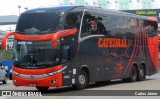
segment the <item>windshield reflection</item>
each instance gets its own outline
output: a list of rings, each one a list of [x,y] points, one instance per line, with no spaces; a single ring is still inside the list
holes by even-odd
[[[47,33],[51,33],[58,30],[59,23],[61,18],[61,13],[57,12],[43,12],[39,13],[38,12],[34,13],[23,13],[21,14],[17,24],[16,31],[18,33],[25,34],[28,33],[26,34],[40,33],[38,34]]]
[[[13,57],[14,59],[14,65],[26,68],[38,68],[48,66],[52,66],[59,63],[59,61],[58,48],[52,48],[51,43],[51,41],[38,41],[34,42],[28,41],[19,41],[15,40],[14,43]]]

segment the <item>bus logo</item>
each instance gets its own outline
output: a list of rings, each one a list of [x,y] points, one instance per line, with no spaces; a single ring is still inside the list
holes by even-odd
[[[32,78],[30,79],[34,79],[34,76],[33,75],[29,76]]]
[[[90,21],[89,23],[91,28],[90,29],[89,31],[96,31],[97,29],[97,23],[94,21]]]

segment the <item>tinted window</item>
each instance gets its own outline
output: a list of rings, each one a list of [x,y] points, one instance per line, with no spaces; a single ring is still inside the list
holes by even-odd
[[[77,28],[79,31],[81,21],[82,13],[83,12],[70,12],[66,14],[65,22],[64,29],[68,29]]]
[[[156,21],[148,21],[147,19],[146,23],[146,27],[148,30],[149,37],[150,36],[154,36],[155,35],[158,28],[158,25]]]
[[[23,13],[20,17],[18,21],[17,27],[16,28],[16,32],[21,33],[49,33],[57,30],[57,26],[59,25],[59,21],[61,16],[60,15],[58,12],[42,12],[44,13],[40,12],[42,13]]]
[[[92,13],[86,12],[88,13],[85,13],[82,25],[81,37],[92,35],[98,34],[102,34],[108,36],[116,36],[120,37],[123,36],[121,37],[128,36],[134,36],[135,29],[136,23],[135,19],[134,19],[127,17],[122,16],[114,15],[99,13]]]
[[[81,37],[83,37],[91,35],[102,34],[106,34],[106,30],[102,21],[103,21],[102,15],[98,15],[100,14],[86,12],[83,19],[82,28],[81,33]]]
[[[131,35],[129,36],[133,35],[135,26],[135,20],[133,19],[128,18],[121,16],[109,15],[105,16],[107,15],[103,15],[103,19],[102,23],[103,23],[106,29],[106,33],[107,31],[106,35],[115,36],[120,36],[129,35],[127,36]]]

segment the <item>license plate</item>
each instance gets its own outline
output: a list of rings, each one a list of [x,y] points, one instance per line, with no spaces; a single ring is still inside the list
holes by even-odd
[[[28,85],[34,87],[37,85],[33,83],[32,83]]]

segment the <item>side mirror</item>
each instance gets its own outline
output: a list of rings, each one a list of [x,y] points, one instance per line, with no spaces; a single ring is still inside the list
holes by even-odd
[[[57,47],[58,39],[62,37],[68,36],[76,33],[77,31],[77,29],[66,29],[68,30],[63,30],[56,32],[53,36],[52,41],[52,45],[53,47]]]
[[[15,33],[16,32],[10,32],[6,34],[2,37],[2,42],[1,40],[2,44],[2,49],[5,49],[6,47],[6,42],[7,38]]]

